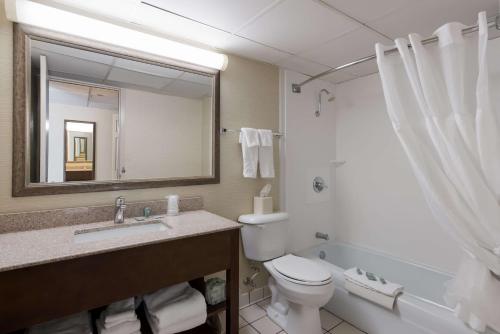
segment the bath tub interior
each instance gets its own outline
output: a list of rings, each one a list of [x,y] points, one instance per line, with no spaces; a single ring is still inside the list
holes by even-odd
[[[300,255],[311,258],[317,258],[322,251],[327,256],[323,259],[342,270],[357,267],[373,273],[395,283],[403,285],[404,289],[404,293],[408,293],[418,298],[438,304],[446,308],[446,304],[443,298],[446,288],[445,283],[452,279],[452,275],[421,265],[404,261],[397,258],[360,247],[336,242],[329,242],[306,250],[300,253]]]

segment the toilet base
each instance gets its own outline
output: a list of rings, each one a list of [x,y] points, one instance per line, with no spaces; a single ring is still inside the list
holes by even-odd
[[[305,333],[312,334],[321,334],[322,332],[319,312],[318,308],[311,307],[300,305],[293,303],[289,303],[289,310],[287,316],[287,325],[285,331],[289,334],[301,334]]]
[[[267,314],[269,318],[289,334],[322,334],[321,324],[320,320],[319,309],[317,308],[305,306],[293,303],[288,303],[285,314],[283,311],[283,305],[278,303],[274,305],[270,304],[267,308]]]
[[[279,292],[275,279],[270,276],[269,283],[269,289],[270,287],[272,297],[271,302],[266,311],[269,318],[282,328],[289,334],[322,334],[321,324],[318,307],[314,307],[302,305],[288,301],[283,294]]]

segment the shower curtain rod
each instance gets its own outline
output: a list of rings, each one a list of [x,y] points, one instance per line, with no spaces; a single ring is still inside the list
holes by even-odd
[[[350,67],[360,64],[364,62],[376,59],[376,55],[373,54],[339,66],[335,67],[311,77],[300,83],[296,84],[292,84],[292,92],[297,93],[301,93],[301,87],[306,84],[327,75],[341,70]],[[488,28],[494,27],[498,30],[500,30],[500,14],[493,17],[488,18]],[[467,27],[461,30],[464,35],[478,31],[479,28],[477,24],[475,25]],[[433,36],[422,40],[422,44],[428,44],[433,43],[438,41],[438,36]],[[385,51],[386,54],[390,54],[397,51],[397,47],[394,47]]]

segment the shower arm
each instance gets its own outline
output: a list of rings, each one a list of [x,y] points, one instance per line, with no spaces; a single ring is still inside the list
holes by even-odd
[[[325,89],[321,89],[318,95],[318,103],[317,110],[315,112],[316,117],[319,117],[321,114],[322,95],[322,93],[325,93],[329,95],[330,93],[329,91]]]

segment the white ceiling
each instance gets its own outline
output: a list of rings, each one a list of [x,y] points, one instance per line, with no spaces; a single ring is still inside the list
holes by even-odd
[[[47,56],[48,72],[53,77],[67,79],[110,86],[145,90],[157,93],[196,99],[212,95],[212,78],[208,76],[186,72],[174,69],[106,55],[40,41],[32,40],[31,45],[31,56],[33,64],[38,67],[40,55]]]
[[[119,102],[118,91],[114,90],[75,84],[66,83],[54,81],[49,81],[49,102],[91,108],[96,108],[110,110],[116,112],[119,107]]]
[[[314,75],[328,69],[374,53],[374,43],[379,42],[391,44],[393,39],[415,32],[428,37],[438,26],[451,21],[459,21],[469,25],[475,23],[479,11],[486,10],[489,16],[496,15],[499,5],[499,0],[181,0],[106,0],[88,0],[84,2],[72,0],[51,0],[53,2],[81,9],[137,26],[142,29],[212,47],[249,58],[271,63],[309,75]],[[339,82],[376,72],[374,64],[364,64],[327,77],[331,82]]]

